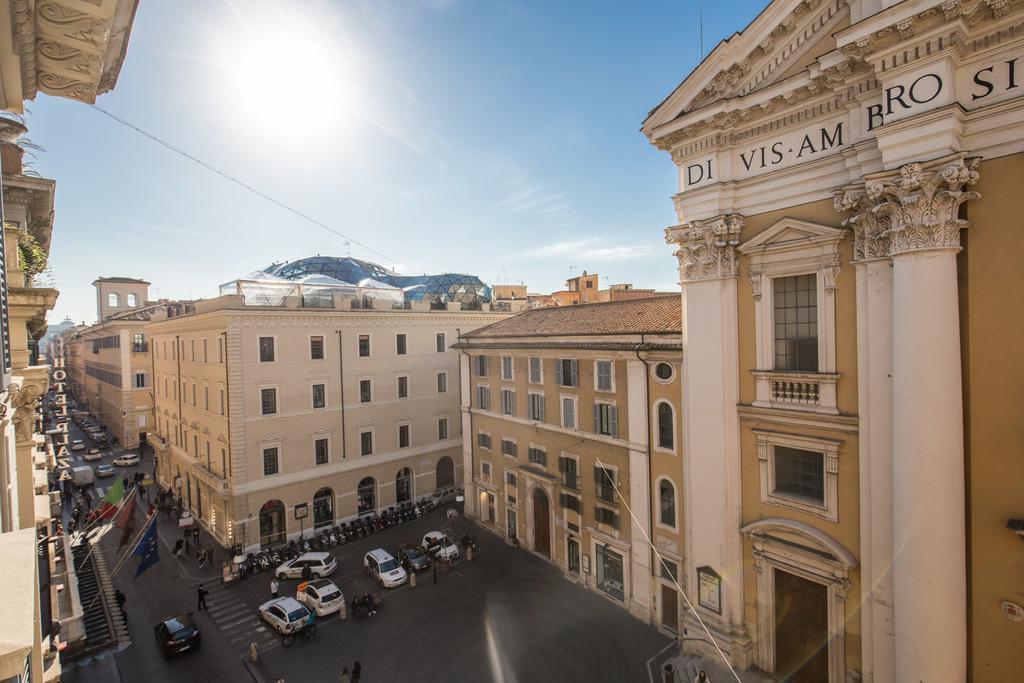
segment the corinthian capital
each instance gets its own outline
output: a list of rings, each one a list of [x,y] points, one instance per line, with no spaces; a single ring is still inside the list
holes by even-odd
[[[917,163],[908,164],[901,167],[897,176],[877,178],[867,183],[867,195],[876,204],[874,212],[888,219],[889,254],[894,255],[919,250],[943,248],[960,248],[959,231],[969,225],[969,221],[959,218],[959,207],[968,200],[978,198],[979,193],[965,189],[976,183],[979,177],[977,168],[982,160],[978,157],[956,159],[929,166]]]
[[[959,216],[959,208],[964,202],[981,196],[976,192],[966,189],[978,181],[980,157],[948,159],[932,164],[913,163],[902,166],[897,173],[876,177],[867,181],[863,188],[845,188],[834,193],[834,205],[837,211],[851,213],[844,223],[852,229],[855,237],[854,254],[855,260],[878,258],[927,249],[960,248],[959,231],[970,224]]]
[[[679,259],[680,277],[683,282],[737,277],[737,262],[736,250],[743,225],[743,217],[738,214],[725,214],[712,219],[697,221],[666,229],[666,242],[678,245],[675,255]]]

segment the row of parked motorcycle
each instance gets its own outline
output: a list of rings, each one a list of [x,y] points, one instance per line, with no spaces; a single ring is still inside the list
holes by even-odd
[[[272,549],[266,549],[256,553],[249,553],[239,566],[239,577],[243,579],[254,574],[273,570],[282,563],[295,558],[306,552],[324,551],[365,537],[426,515],[437,506],[431,499],[424,499],[415,503],[407,502],[392,506],[378,513],[367,514],[336,526],[324,528],[313,537],[306,539],[288,541],[287,545]],[[236,550],[236,556],[242,552],[240,545]]]

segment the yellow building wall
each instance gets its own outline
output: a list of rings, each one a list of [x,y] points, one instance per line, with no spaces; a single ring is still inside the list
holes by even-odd
[[[973,226],[960,234],[964,248],[959,257],[961,292],[961,325],[965,397],[965,433],[968,483],[969,621],[970,672],[975,682],[1019,680],[1024,667],[1024,622],[1013,623],[1002,615],[999,602],[1007,600],[1024,605],[1024,541],[1005,527],[1008,518],[1024,519],[1024,367],[1024,316],[1020,315],[1024,292],[1024,278],[1020,273],[1020,256],[1024,251],[1024,231],[1020,211],[1021,182],[1024,177],[1024,153],[982,162],[979,181],[974,188],[982,197],[967,204],[967,215]]]

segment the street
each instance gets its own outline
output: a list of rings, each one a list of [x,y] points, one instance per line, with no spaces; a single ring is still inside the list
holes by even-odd
[[[375,616],[360,620],[329,617],[318,619],[318,633],[313,641],[298,640],[292,648],[283,648],[277,635],[256,615],[259,605],[270,598],[270,572],[257,574],[235,584],[223,585],[219,572],[225,554],[218,550],[214,562],[200,569],[193,553],[175,557],[170,550],[181,535],[174,520],[159,516],[160,561],[135,581],[136,559],[128,556],[112,579],[115,586],[124,592],[131,645],[110,657],[86,661],[64,671],[67,681],[161,680],[243,682],[254,680],[242,662],[254,642],[259,652],[258,672],[268,681],[335,681],[342,667],[361,661],[365,680],[468,681],[511,680],[608,681],[647,681],[646,661],[665,647],[671,640],[597,594],[566,581],[557,569],[526,551],[511,546],[460,516],[453,524],[440,509],[426,516],[333,549],[339,568],[331,577],[348,598],[365,591],[379,593],[386,603]],[[432,529],[442,529],[457,539],[465,529],[476,537],[480,550],[473,562],[462,559],[434,585],[431,571],[418,575],[418,585],[382,590],[362,571],[362,555],[379,546],[393,553],[400,543],[417,543]],[[198,650],[165,660],[151,630],[158,620],[178,612],[192,612],[204,640]],[[110,529],[98,541],[111,569],[118,565],[120,530]],[[146,455],[137,467],[118,468],[118,477],[153,470],[152,458]],[[201,581],[210,592],[206,612],[196,612],[196,589]],[[94,501],[98,501],[114,479],[96,480]],[[286,580],[280,584],[280,595],[293,595],[298,581]],[[138,508],[136,529],[141,529],[144,505]],[[82,464],[80,452],[75,452],[71,464]],[[85,438],[72,426],[72,438]]]

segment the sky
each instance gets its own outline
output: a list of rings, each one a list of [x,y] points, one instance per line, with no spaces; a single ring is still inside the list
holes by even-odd
[[[57,181],[54,233],[50,264],[61,295],[48,320],[96,321],[93,281],[98,276],[141,277],[151,282],[150,298],[209,298],[224,283],[273,263],[317,254],[363,258],[408,273],[465,272],[491,283],[526,283],[530,292],[551,292],[584,270],[601,274],[603,287],[614,281],[675,292],[678,265],[662,231],[677,222],[670,197],[678,190],[674,164],[639,132],[642,120],[700,61],[697,1],[632,2],[525,0],[277,0],[141,0],[117,88],[100,97],[96,105],[348,237],[342,237],[280,208],[84,104],[42,95],[28,105],[28,139],[45,150],[36,153],[33,170]],[[731,0],[702,7],[705,51],[744,26],[763,8],[764,0]]]

